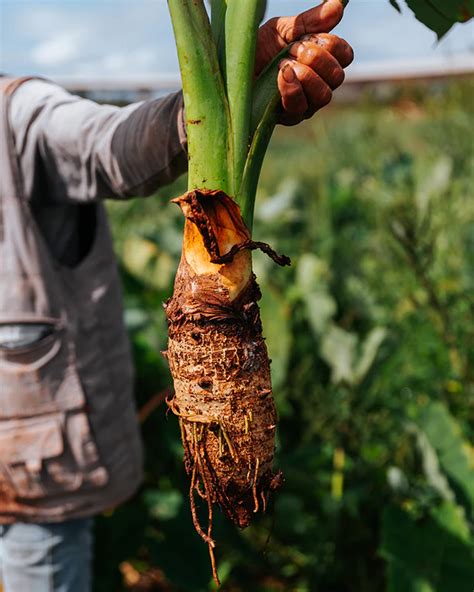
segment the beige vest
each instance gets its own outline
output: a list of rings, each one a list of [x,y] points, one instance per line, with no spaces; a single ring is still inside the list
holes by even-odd
[[[120,282],[104,207],[98,203],[98,222],[94,243],[86,257],[74,269],[62,266],[52,258],[30,212],[27,196],[23,194],[22,181],[8,117],[9,101],[19,81],[0,91],[0,324],[45,323],[51,327],[51,333],[33,345],[18,349],[0,348],[0,524],[16,521],[56,521],[94,514],[118,504],[135,492],[141,478],[142,453],[132,393],[133,375],[128,341],[123,324]]]

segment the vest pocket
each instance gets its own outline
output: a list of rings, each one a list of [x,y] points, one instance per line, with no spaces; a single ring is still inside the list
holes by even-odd
[[[95,487],[105,485],[108,480],[107,471],[100,465],[95,444],[92,440],[85,412],[77,411],[64,414],[57,414],[20,420],[0,420],[0,462],[3,466],[7,481],[4,489],[11,490],[12,497],[19,499],[37,499],[76,490],[83,487]]]
[[[0,418],[14,418],[38,415],[55,411],[76,408],[84,405],[84,395],[78,381],[72,349],[68,344],[64,331],[59,329],[33,345],[12,350],[0,348]]]
[[[34,346],[14,351],[0,351],[0,491],[8,491],[12,498],[19,500],[37,500],[74,491],[105,486],[108,481],[108,472],[102,464],[88,419],[86,398],[75,365],[75,361],[65,335],[59,330]]]

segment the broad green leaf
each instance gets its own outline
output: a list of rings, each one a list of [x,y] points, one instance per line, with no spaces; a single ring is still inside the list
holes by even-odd
[[[464,20],[463,11],[467,6],[466,0],[425,0],[432,5],[434,9],[451,21],[454,22],[458,22]]]
[[[423,470],[427,480],[443,499],[453,502],[455,502],[455,497],[446,477],[441,468],[436,450],[433,447],[423,431],[415,427],[418,448],[419,448],[422,458]]]
[[[459,427],[444,405],[440,403],[431,403],[422,412],[417,421],[417,425],[425,434],[427,439],[438,455],[439,463],[460,497],[457,502],[465,505],[469,515],[473,516],[474,500],[474,471],[470,464],[466,446],[461,436]]]
[[[297,284],[301,298],[304,302],[306,306],[306,312],[311,328],[318,339],[327,329],[337,309],[336,303],[329,290],[328,283],[330,275],[327,263],[312,253],[305,253],[301,257],[298,263],[297,274]]]
[[[342,382],[349,384],[353,384],[354,380],[354,366],[357,344],[357,336],[342,329],[336,325],[332,325],[327,333],[323,336],[321,346],[321,356],[331,368],[332,372],[331,378],[332,382],[336,384]]]
[[[329,277],[329,271],[327,263],[312,253],[304,253],[299,259],[297,273],[297,282],[303,293],[319,291],[322,287],[326,287]]]
[[[318,338],[321,336],[328,327],[330,322],[336,311],[336,304],[334,299],[328,291],[322,288],[320,291],[312,292],[305,294],[304,299],[307,309],[306,313],[310,324],[313,331]]]
[[[427,213],[432,200],[442,195],[448,189],[451,182],[453,168],[453,164],[452,160],[449,156],[443,155],[427,171],[425,166],[416,176],[417,185],[415,199],[416,204],[420,219],[423,219]]]
[[[380,327],[375,327],[368,335],[363,343],[360,357],[356,365],[354,373],[355,380],[358,382],[362,381],[368,373],[374,362],[378,352],[387,334],[385,329]]]
[[[474,578],[474,550],[462,509],[449,502],[443,502],[421,518],[416,518],[409,513],[396,506],[388,506],[384,511],[383,516],[381,553],[389,563],[389,592],[442,592],[446,591],[467,592],[471,591]],[[407,582],[415,581],[416,585],[407,588],[399,578],[402,570]]]
[[[390,4],[400,13],[401,13],[401,9],[397,0],[389,0]]]
[[[466,20],[473,15],[472,7],[467,4],[465,0],[406,0],[407,4],[414,13],[417,19],[437,33],[439,39],[443,37],[451,28],[455,23]]]

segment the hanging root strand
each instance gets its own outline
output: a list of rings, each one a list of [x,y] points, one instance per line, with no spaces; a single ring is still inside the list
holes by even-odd
[[[235,462],[238,462],[238,457],[233,446],[230,438],[223,426],[221,424],[220,429],[229,450],[230,454],[232,458]]]
[[[193,449],[193,466],[189,493],[192,518],[195,529],[208,546],[212,570],[213,578],[217,586],[220,586],[220,582],[217,569],[214,550],[215,546],[215,542],[212,537],[213,519],[213,504],[212,489],[208,482],[205,469],[203,465],[201,443],[204,437],[207,426],[201,425],[197,427],[194,421],[192,425]],[[205,533],[199,521],[194,494],[195,492],[203,499],[207,502],[208,512],[208,520],[207,533]],[[205,491],[201,490],[200,485],[201,480]]]
[[[258,471],[260,458],[259,460],[258,456],[256,462],[255,466],[255,470],[252,487],[252,491],[254,503],[254,507],[253,511],[254,513],[258,512],[259,508],[259,504],[257,492],[257,487]]]
[[[215,541],[207,534],[203,530],[200,524],[199,519],[197,515],[197,510],[194,496],[194,492],[196,488],[196,471],[194,466],[192,473],[189,494],[191,511],[193,523],[195,528],[197,532],[206,543],[211,547],[215,547]],[[208,505],[210,500],[207,497]]]
[[[218,588],[221,584],[218,574],[215,557],[214,548],[210,545],[208,545],[208,547],[210,558],[213,577],[214,580]]]

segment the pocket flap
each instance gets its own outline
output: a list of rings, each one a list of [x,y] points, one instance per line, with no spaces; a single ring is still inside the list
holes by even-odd
[[[28,464],[59,456],[63,453],[64,445],[60,421],[56,416],[42,419],[20,420],[11,420],[0,422],[0,461],[7,464],[24,463]]]

